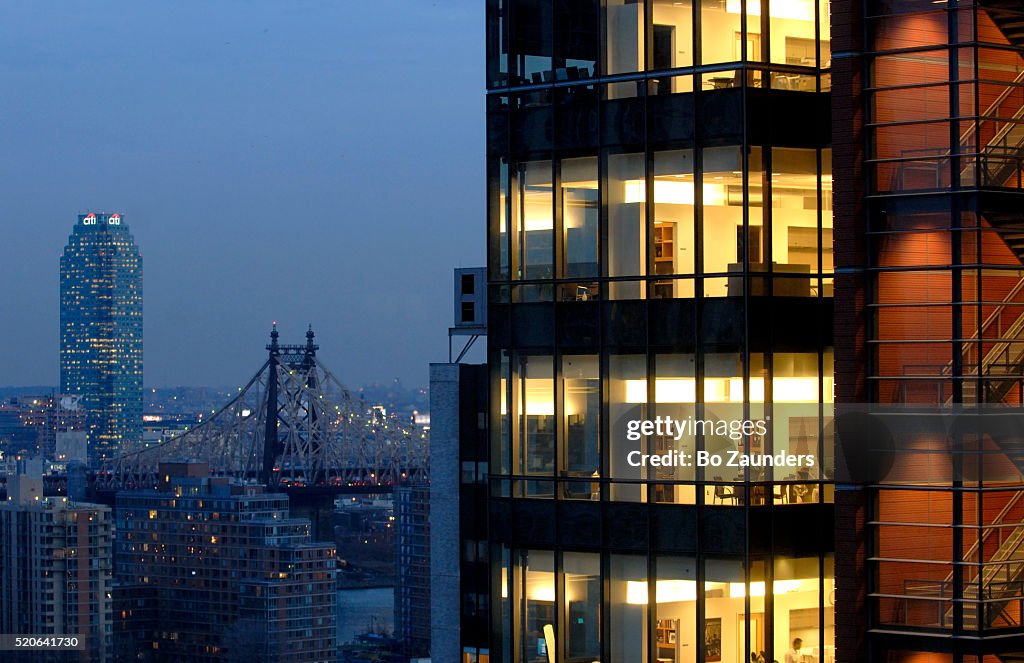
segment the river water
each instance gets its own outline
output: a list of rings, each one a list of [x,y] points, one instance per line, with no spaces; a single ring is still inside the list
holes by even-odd
[[[364,589],[349,589],[338,591],[338,601],[337,640],[339,644],[353,641],[356,635],[367,632],[372,626],[379,631],[382,627],[389,634],[393,633],[394,627],[393,614],[394,590],[390,587]]]

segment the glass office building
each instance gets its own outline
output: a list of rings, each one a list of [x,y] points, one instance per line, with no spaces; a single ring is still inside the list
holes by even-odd
[[[802,661],[834,661],[834,495],[830,459],[821,433],[830,423],[833,397],[833,230],[830,128],[831,61],[829,7],[825,0],[711,0],[701,1],[489,0],[487,4],[487,147],[490,412],[486,453],[463,455],[462,482],[480,485],[485,523],[463,522],[462,561],[486,566],[487,573],[462,576],[463,662],[637,661],[782,661],[795,644]],[[659,466],[637,462],[643,456],[775,454],[786,451],[815,457],[814,467]],[[713,426],[681,434],[637,433],[642,423],[666,420],[763,423],[763,428],[733,432]]]
[[[1021,193],[1024,124],[1024,5],[999,1],[875,0],[834,6],[833,46],[837,56],[833,84],[836,185],[836,301],[836,391],[837,401],[947,409],[1021,405],[1022,400],[1024,205]],[[998,440],[981,454],[947,455],[940,440],[921,437],[890,473],[837,492],[837,550],[847,551],[837,562],[837,645],[849,661],[992,663],[1020,660],[1024,651],[1022,535],[1024,477],[1016,451]]]
[[[90,461],[94,462],[117,453],[123,444],[142,441],[143,332],[142,311],[142,258],[127,225],[120,214],[88,213],[79,216],[60,261],[61,393],[81,396],[86,415]]]

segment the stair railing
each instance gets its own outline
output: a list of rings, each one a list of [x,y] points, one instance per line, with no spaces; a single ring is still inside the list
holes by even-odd
[[[995,341],[992,347],[985,355],[979,366],[979,370],[981,371],[996,364],[1004,354],[1007,360],[1003,363],[1010,366],[1017,357],[1011,357],[1009,353],[1011,341],[1020,339],[1024,332],[1024,312],[1003,332],[1001,331],[997,341]]]
[[[1016,90],[1021,88],[1015,88],[1014,85],[1024,83],[1024,70],[1021,70],[1010,84],[1005,88],[982,114],[977,123],[972,123],[962,134],[960,138],[960,146],[963,147],[973,134],[977,132],[981,119],[992,115],[1005,100]],[[1014,114],[1013,118],[1018,118],[1024,110],[1024,106]]]
[[[986,182],[999,179],[995,174],[999,169],[1020,160],[1014,158],[1016,151],[1024,141],[1024,136],[1018,136],[1018,143],[1011,148],[1007,143],[1007,139],[1012,131],[1019,127],[1024,128],[1015,121],[1024,118],[1024,104],[1014,111],[1010,121],[1003,121],[1002,125],[984,147],[979,147],[977,166],[979,172],[985,174]],[[1024,71],[1023,69],[979,117],[978,122],[974,123],[962,134],[960,145],[962,152],[966,143],[988,117],[996,115],[998,110],[1014,91],[1024,91],[1014,86],[1024,81]],[[969,177],[969,173],[975,165],[970,163],[961,171],[961,181]],[[1000,118],[993,118],[993,122],[1000,122]],[[990,158],[993,154],[997,155],[994,161]],[[995,169],[991,168],[994,162]]]
[[[1007,328],[1003,328],[1003,314],[1011,305],[1018,304],[1024,305],[1024,278],[1021,278],[1008,292],[1000,303],[985,319],[979,328],[967,340],[961,352],[961,363],[965,366],[977,366],[971,370],[964,370],[964,375],[984,375],[985,367],[994,363],[998,356],[995,350],[1009,348],[1009,343],[1004,339],[1009,338],[1016,339],[1024,335],[1024,306],[1020,306],[1020,311]],[[995,325],[996,335],[995,346],[983,357],[979,357],[976,364],[970,360],[978,341],[985,341],[984,335]],[[941,376],[949,376],[953,374],[953,363],[951,359],[941,370]],[[948,404],[952,399],[952,394],[944,400]]]
[[[901,150],[901,158],[914,154],[921,155],[918,159],[900,163],[894,175],[897,179],[899,189],[903,190],[907,168],[929,172],[934,168],[935,188],[943,188],[943,162],[948,160],[953,153],[952,147],[945,150],[930,148]],[[985,118],[991,117],[1015,90],[1022,90],[1017,85],[1024,83],[1024,70],[1023,68],[978,118],[978,122],[973,122],[960,136],[958,147],[962,153],[971,146],[967,143],[978,130]],[[995,145],[996,140],[1003,140],[1016,124],[1012,122],[1007,122],[985,146]],[[961,170],[961,182],[975,165],[970,163]],[[1024,104],[1011,117],[1015,120],[1024,118]],[[981,149],[978,155],[980,160],[985,150]],[[927,157],[929,153],[937,153],[935,157]]]
[[[1024,491],[1016,491],[987,527],[983,530],[981,535],[970,547],[962,559],[971,559],[988,539],[994,531],[999,532],[999,543],[991,559],[981,562],[982,566],[980,573],[982,577],[981,591],[984,592],[986,586],[994,580],[1000,565],[986,566],[991,561],[1001,562],[1020,549],[1024,539],[1024,524],[1015,528],[1006,539],[1002,538],[1002,528],[997,526],[1002,524],[1013,509],[1024,497]],[[943,618],[942,627],[952,622],[952,608],[949,608]],[[952,583],[954,571],[950,571],[944,580],[942,584]],[[975,582],[977,578],[977,573],[971,582]],[[965,614],[968,612],[965,604]]]

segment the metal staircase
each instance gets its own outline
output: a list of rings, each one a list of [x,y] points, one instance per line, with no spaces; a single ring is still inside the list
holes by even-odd
[[[1018,509],[1015,515],[1015,509],[1024,497],[1024,492],[1017,492],[1010,499],[964,555],[962,559],[969,560],[975,558],[980,550],[994,535],[1001,539],[994,553],[979,566],[965,567],[979,569],[973,578],[966,579],[963,603],[963,628],[968,631],[977,630],[979,626],[979,616],[983,617],[983,628],[992,628],[1001,620],[1007,622],[1005,612],[1010,602],[1022,600],[1021,586],[1024,575],[1024,523],[1019,524],[1003,539],[1004,524],[1017,522],[1021,515]],[[907,587],[908,593],[925,596],[934,591],[940,597],[952,597],[953,575],[952,570],[941,583],[910,583]],[[949,606],[942,615],[939,627],[948,628],[953,626],[953,607]],[[1007,623],[1007,627],[1020,624]]]
[[[1021,70],[996,98],[959,137],[957,152],[964,163],[960,171],[960,183],[965,186],[1024,188],[1024,183],[1020,178],[1024,168],[1024,70]],[[906,188],[907,177],[934,178],[934,187],[940,189],[951,186],[949,166],[955,150],[923,148],[902,151],[904,157],[918,157],[903,162],[896,174],[898,189]],[[1018,232],[1020,236],[1016,247],[1010,246],[1024,263],[1024,217],[1016,210],[1008,215],[986,216],[994,227],[1009,225],[1008,232]],[[993,134],[980,149],[975,147],[975,137],[981,129],[994,128]],[[980,166],[980,178],[975,176]]]
[[[964,365],[964,374],[971,376],[979,375],[983,377],[986,391],[982,399],[976,398],[977,382],[968,380],[963,384],[964,402],[975,402],[998,403],[1022,380],[1022,367],[1024,367],[1024,309],[1018,309],[1016,317],[1007,327],[996,329],[992,345],[985,353],[980,362]],[[997,320],[1002,322],[1002,315],[1009,303],[1015,300],[1024,288],[1024,280],[1020,280],[1011,292],[1009,302],[1005,300],[997,310]],[[966,352],[974,352],[976,348],[969,348]]]
[[[898,607],[897,621],[908,618],[911,603],[929,602],[938,609],[933,614],[936,621],[929,624],[917,624],[949,629],[954,627],[954,602],[960,603],[963,609],[962,628],[966,631],[999,628],[1018,628],[1022,625],[1016,617],[1024,614],[1024,511],[1020,508],[1024,499],[1024,491],[1017,491],[1009,500],[961,558],[965,560],[975,559],[986,544],[991,544],[993,537],[999,538],[995,551],[980,564],[964,564],[964,590],[960,599],[954,599],[954,575],[951,570],[943,580],[927,580],[909,579],[904,582],[904,599]]]
[[[1024,301],[1024,277],[1014,285],[996,308],[986,318],[979,329],[965,342],[961,357],[962,375],[967,378],[980,376],[984,377],[985,392],[978,398],[978,381],[967,379],[962,382],[963,403],[997,403],[1002,401],[1015,385],[1024,380]],[[954,371],[953,360],[942,366],[941,375],[945,377],[952,376]],[[984,344],[991,344],[983,357],[978,357],[979,348]],[[953,398],[952,393],[939,401],[948,405],[952,403]],[[1024,453],[1020,459],[1024,469]]]
[[[971,590],[980,592],[976,600],[963,602],[963,629],[968,630],[978,630],[979,624],[986,629],[1000,626],[999,621],[1003,621],[1003,626],[1020,627],[1019,621],[1008,617],[1006,609],[1012,601],[1021,601],[1024,597],[1022,577],[1024,577],[1024,525],[1018,525],[1001,543],[990,559],[985,561],[980,568],[980,582],[977,574],[971,580]],[[952,622],[952,607],[947,612],[946,617]],[[1016,493],[1014,501],[1022,494]],[[965,587],[965,597],[969,593]]]
[[[963,379],[961,385],[962,403],[1000,403],[1012,390],[1014,386],[1020,385],[1024,396],[1024,277],[1014,285],[996,308],[986,317],[979,330],[964,341],[960,360]],[[954,375],[954,361],[943,364],[908,364],[903,366],[904,377],[893,396],[893,403],[910,402],[910,394],[915,385],[925,385],[913,393],[918,394],[933,390],[937,403],[953,405],[953,395],[949,388],[950,380]],[[979,374],[983,379],[983,393],[978,394]],[[1024,473],[1024,451],[1022,451],[1020,467]],[[988,346],[983,357],[978,357],[981,348]],[[915,379],[928,377],[930,382],[916,382]]]
[[[993,123],[997,128],[994,134],[979,151],[977,163],[980,167],[980,177],[977,183],[981,186],[1001,187],[1008,185],[1016,187],[1020,182],[1008,182],[1012,175],[1019,172],[1024,153],[1024,107],[1019,98],[1024,91],[1018,86],[1024,83],[1024,71],[1021,71],[985,111],[977,123],[971,125],[960,137],[960,146],[961,154],[970,154],[974,151],[972,143],[979,127],[984,123]],[[961,169],[961,183],[968,184],[975,182],[975,162],[972,160]],[[1004,107],[1009,103],[1010,118],[1004,117]],[[1018,98],[1010,99],[1016,91]],[[1021,216],[1015,217],[1020,222]],[[1014,108],[1013,104],[1021,104]]]
[[[1019,46],[1024,46],[1024,3],[1020,0],[983,0],[979,3],[1008,40],[1013,44]]]
[[[1024,71],[1014,81],[986,110],[978,124],[985,122],[1003,123],[980,151],[977,162],[979,172],[977,181],[980,186],[1024,188],[1021,175],[1024,170],[1024,123],[1024,105],[1018,100],[1010,102],[1020,104],[1007,113],[1002,109],[1014,92],[1021,92],[1017,85],[1024,81]],[[1010,43],[1019,47],[1024,47],[1024,0],[981,0],[980,5]],[[983,214],[991,226],[999,231],[1008,246],[1024,264],[1024,213],[1018,210],[1008,212]],[[975,163],[970,163],[961,174],[961,182],[973,182]],[[1016,181],[1009,181],[1016,174]]]
[[[963,186],[974,187],[1024,189],[1024,80],[1024,69],[1015,78],[961,135],[956,149],[963,163],[960,169],[960,181]],[[904,159],[894,174],[896,189],[918,188],[907,185],[908,180],[941,190],[951,186],[951,164],[955,149],[916,148],[902,151]],[[980,5],[1011,44],[1024,48],[1024,0],[981,0]],[[1024,265],[1024,214],[1019,207],[1003,212],[981,211],[992,227],[998,230],[1013,253]],[[982,141],[975,140],[978,133],[984,134]]]

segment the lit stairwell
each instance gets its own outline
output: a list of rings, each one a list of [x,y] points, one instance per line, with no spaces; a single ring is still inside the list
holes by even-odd
[[[1023,69],[980,115],[977,123],[972,123],[959,137],[958,152],[964,164],[960,171],[960,184],[966,186],[1024,188],[1021,176],[1024,169],[1024,74]],[[904,157],[913,156],[920,157],[902,163],[896,174],[898,189],[905,189],[912,178],[919,183],[934,179],[933,186],[938,189],[949,187],[949,164],[954,152],[951,148],[937,151],[925,148],[902,151]],[[1018,230],[1020,241],[1014,251],[1024,263],[1024,215],[1015,210],[1010,215],[998,215],[989,221],[997,228],[1002,223],[1010,224],[1009,231]],[[980,132],[987,134],[991,128],[992,135],[979,150],[975,145],[976,135]],[[976,179],[975,168],[980,166],[980,178]]]
[[[965,589],[965,596],[969,592],[979,591],[980,595],[977,602],[965,602],[963,606],[963,629],[968,630],[977,630],[980,616],[982,620],[982,627],[988,629],[1001,626],[1010,627],[1021,627],[1019,617],[1014,617],[1007,609],[1012,602],[1024,600],[1022,589],[1024,573],[1024,525],[1017,527],[1004,539],[990,559],[981,566],[980,583],[977,574],[971,580],[970,589]],[[946,619],[952,622],[952,608],[946,613]]]
[[[1010,86],[1005,89],[982,115],[978,125],[988,122],[995,123],[996,129],[993,135],[981,149],[976,165],[979,171],[978,184],[983,187],[1001,187],[1024,188],[1024,183],[1021,179],[1024,168],[1024,123],[1024,105],[1019,100],[1020,88],[1015,86],[1024,80],[1024,72],[1021,72]],[[979,4],[1010,43],[1019,47],[1024,47],[1024,0],[982,0]],[[1000,212],[984,211],[983,215],[992,227],[999,231],[1003,239],[1020,261],[1024,264],[1024,211],[1019,208]],[[974,162],[967,165],[961,175],[961,183],[974,182]],[[971,136],[965,134],[969,141]],[[962,150],[965,144],[961,141]]]
[[[978,331],[965,341],[961,357],[962,375],[966,378],[962,383],[962,403],[1000,403],[1012,390],[1015,385],[1024,382],[1024,277],[1011,288],[997,307],[986,317]],[[948,387],[949,378],[954,374],[954,363],[950,361],[943,365],[931,365],[931,371],[937,371],[941,380],[937,382],[938,398],[936,402],[951,405],[954,397]],[[903,381],[894,398],[894,402],[911,402],[908,394],[914,382],[908,379]],[[903,367],[908,375],[919,376],[930,370],[928,365],[912,365]],[[985,392],[978,398],[977,387],[979,374],[984,378]],[[987,346],[984,356],[979,358],[979,350]]]
[[[971,561],[979,556],[979,551],[992,546],[994,537],[999,537],[995,551],[980,565],[964,566],[963,619],[963,630],[978,631],[980,613],[983,619],[983,628],[1020,627],[1020,622],[1014,615],[1021,616],[1023,606],[1017,605],[1015,610],[1009,610],[1012,604],[1024,602],[1024,513],[1024,490],[1014,494],[965,553],[962,559]],[[911,603],[927,602],[940,609],[932,613],[934,621],[907,622],[941,628],[952,628],[954,624],[953,591],[953,571],[940,581],[908,580],[904,581],[904,600],[898,609],[903,612],[895,618],[897,622],[908,617],[913,609]]]
[[[966,377],[981,376],[985,391],[978,399],[976,380],[965,380],[963,384],[963,401],[967,403],[979,402],[1000,403],[1013,388],[1021,382],[1024,365],[1024,307],[1017,306],[1024,296],[1024,278],[1015,285],[997,308],[986,320],[980,334],[974,335],[964,352],[963,373]],[[979,338],[983,344],[990,344],[981,361],[970,360],[977,355]]]
[[[974,137],[979,127],[989,123],[994,129],[993,137],[987,139],[978,156],[980,171],[979,185],[991,187],[1019,187],[1020,181],[1009,181],[1012,176],[1020,173],[1024,152],[1024,112],[1024,105],[1020,102],[1021,86],[1024,81],[1023,70],[999,95],[982,114],[977,124],[972,124],[960,137],[960,153],[968,155],[974,152]],[[969,157],[965,157],[968,162],[961,171],[961,185],[970,186],[975,182],[975,162]],[[1019,214],[1016,219],[1021,220]]]
[[[1016,46],[1024,46],[1024,3],[1020,0],[983,0],[978,4],[983,8],[1007,39]]]
[[[1024,189],[1024,88],[1024,70],[1014,79],[961,135],[957,149],[961,159],[960,182],[963,187],[1007,188]],[[896,189],[921,188],[946,188],[951,186],[950,164],[954,149],[919,148],[902,151],[904,159],[894,174]],[[982,0],[979,4],[1012,45],[1024,48],[1024,0]],[[983,215],[994,228],[1000,231],[1008,245],[1024,264],[1024,211],[1018,208],[1002,212],[983,211]],[[982,142],[975,139],[978,133],[983,135]]]

